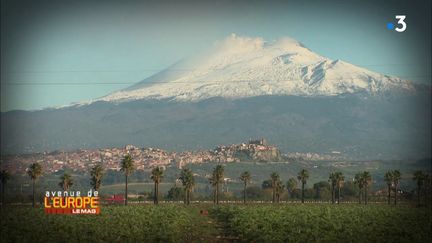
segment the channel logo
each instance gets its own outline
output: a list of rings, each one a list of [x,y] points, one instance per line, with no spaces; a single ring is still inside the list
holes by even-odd
[[[406,30],[407,26],[406,21],[405,23],[406,15],[397,15],[396,14],[395,19],[398,20],[396,25],[392,22],[388,22],[387,25],[387,29],[392,30],[394,30],[398,32],[404,32]]]
[[[99,214],[100,212],[98,192],[90,190],[86,196],[81,196],[81,191],[46,191],[44,199],[44,208],[45,214]]]

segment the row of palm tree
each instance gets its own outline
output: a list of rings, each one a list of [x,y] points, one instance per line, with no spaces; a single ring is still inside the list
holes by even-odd
[[[285,187],[280,179],[279,174],[275,172],[273,172],[270,176],[271,180],[272,192],[272,202],[275,203],[280,201],[280,197]]]
[[[335,201],[336,190],[338,191],[337,198],[337,202],[340,203],[341,187],[343,186],[344,180],[345,179],[342,173],[343,172],[331,172],[329,176],[329,180],[331,187],[331,192],[332,202],[334,205]]]
[[[297,180],[295,178],[290,178],[287,182],[286,187],[289,194],[293,194],[297,187],[297,181],[298,180],[301,184],[301,202],[304,203],[305,191],[305,186],[309,177],[309,173],[306,169],[302,169],[297,175]],[[282,182],[278,173],[274,172],[270,176],[271,185],[272,189],[272,202],[277,204],[280,200],[280,196],[283,191],[285,187]],[[338,204],[340,201],[340,189],[342,186],[344,179],[344,175],[340,172],[336,172],[330,174],[329,180],[332,186],[332,202],[335,203],[335,189],[338,188]],[[245,182],[244,195],[244,203],[246,203],[246,184]],[[243,182],[243,175],[246,173],[249,175],[249,182],[250,180],[250,176],[249,172],[245,172],[244,172],[240,178]]]
[[[388,191],[388,204],[391,204],[391,192],[393,189],[394,193],[394,203],[396,206],[397,202],[398,186],[401,179],[401,174],[399,170],[391,170],[387,172],[386,172],[384,176],[384,181],[386,182]]]
[[[364,200],[365,205],[368,201],[368,189],[372,182],[371,174],[367,171],[355,175],[354,182],[359,187],[359,204]],[[185,168],[181,171],[179,179],[182,183],[185,193],[184,203],[189,205],[193,188],[195,184],[193,173],[189,168]],[[212,175],[208,180],[214,189],[214,203],[219,205],[220,185],[224,180],[224,167],[218,164],[214,169]],[[390,203],[391,188],[394,190],[394,202],[396,205],[398,187],[401,177],[401,173],[397,170],[389,171],[385,174],[384,179],[388,186],[388,203]],[[337,202],[340,203],[340,191],[345,179],[342,172],[332,172],[329,176],[329,182],[331,183],[332,199],[332,203],[335,203],[337,189]],[[130,155],[126,155],[121,162],[121,169],[125,175],[125,205],[127,205],[128,185],[128,176],[134,171],[134,161]],[[280,201],[280,196],[285,188],[278,174],[275,172],[270,175],[272,186],[272,202],[276,203]],[[163,177],[164,172],[161,167],[155,167],[151,173],[151,178],[154,182],[154,204],[158,204],[159,200],[159,185]],[[103,168],[101,164],[97,164],[91,171],[91,184],[94,190],[99,190],[103,173]],[[422,188],[428,179],[429,175],[421,171],[414,172],[414,179],[417,183],[417,199],[419,205]],[[34,163],[29,168],[28,173],[33,182],[33,207],[35,204],[35,195],[34,184],[37,178],[41,175],[42,171],[41,167],[38,163]],[[301,183],[302,187],[301,202],[304,203],[304,197],[305,185],[309,178],[309,174],[307,170],[303,169],[297,174],[297,180]],[[60,187],[66,191],[74,184],[70,174],[66,173],[61,178]],[[246,204],[246,189],[251,180],[251,175],[247,170],[240,175],[240,179],[244,185],[244,191],[243,200]],[[290,194],[297,188],[297,182],[294,178],[290,178],[287,183],[287,189]],[[6,176],[6,172],[2,172],[2,181]],[[2,182],[2,185],[6,184]]]
[[[359,190],[359,204],[361,204],[363,197],[364,203],[365,204],[369,203],[368,202],[368,189],[369,187],[372,183],[372,177],[370,173],[371,172],[365,171],[361,173],[357,173],[354,178],[354,183],[358,186]]]
[[[368,189],[372,183],[372,177],[369,171],[363,171],[365,172],[355,174],[354,183],[359,187],[359,205],[363,201],[366,205],[368,202]],[[401,178],[401,174],[399,170],[392,170],[385,173],[384,179],[388,186],[388,204],[390,204],[392,189],[394,192],[394,204],[397,205],[397,198],[398,188]],[[329,176],[329,180],[331,187],[332,204],[334,204],[336,200],[336,190],[337,192],[337,202],[340,203],[341,189],[345,181],[345,178],[342,172],[332,172]],[[274,203],[279,202],[280,194],[283,190],[284,186],[281,181],[278,173],[274,172],[270,175],[272,191],[272,202]],[[413,179],[417,184],[417,204],[420,205],[420,198],[423,190],[422,190],[426,182],[430,184],[430,176],[422,171],[415,171]],[[308,170],[303,169],[297,174],[297,179],[302,185],[301,192],[302,190],[301,198],[301,202],[304,203],[304,199],[305,185],[309,177]],[[287,189],[289,194],[292,194],[297,187],[297,182],[294,178],[290,178],[287,183]],[[246,183],[242,176],[247,173],[249,182],[251,178],[249,172],[244,172],[240,178],[241,180],[245,182],[244,187],[244,203],[246,203]]]
[[[185,197],[184,201],[186,205],[189,205],[193,188],[195,186],[195,182],[192,170],[188,168],[187,168],[182,169],[182,170],[179,178],[184,188],[185,193]]]
[[[219,204],[220,186],[220,184],[224,182],[224,167],[221,165],[217,165],[214,169],[210,178],[209,177],[209,182],[213,188],[213,198],[214,204]]]
[[[417,205],[421,205],[421,195],[423,191],[424,197],[426,197],[426,192],[427,191],[423,190],[425,185],[430,187],[429,188],[430,190],[432,185],[431,179],[432,179],[430,174],[426,174],[425,172],[421,171],[418,171],[414,172],[413,180],[415,180],[417,185]]]
[[[128,155],[125,155],[121,162],[121,171],[124,173],[125,177],[125,187],[124,204],[127,205],[128,203],[128,179],[129,175],[135,170],[134,161],[130,154],[126,154]],[[160,167],[156,167],[152,170],[151,174],[151,178],[154,182],[154,203],[156,206],[159,202],[159,186],[162,180],[164,173],[163,169]]]
[[[42,175],[42,166],[38,163],[32,163],[29,168],[28,167],[27,173],[32,181],[32,205],[34,208],[36,204],[35,187],[36,180]],[[91,170],[90,175],[91,173],[91,184],[93,188],[96,192],[100,187],[103,174],[103,168],[101,164],[96,164]],[[61,176],[60,180],[59,185],[63,191],[68,191],[73,185],[74,184],[72,176],[68,173],[66,172]]]
[[[354,182],[358,187],[359,191],[359,203],[368,204],[368,189],[372,182],[371,174],[367,171],[355,175]],[[184,168],[181,172],[179,178],[183,186],[184,192],[184,203],[190,205],[191,196],[195,183],[194,176],[192,170],[188,168]],[[219,204],[220,192],[220,184],[224,182],[224,167],[219,164],[214,169],[208,181],[213,188],[213,198],[214,204]],[[394,192],[394,204],[397,204],[397,193],[401,178],[401,173],[397,170],[390,170],[384,176],[384,181],[386,182],[388,191],[388,205],[391,201],[391,192]],[[336,202],[340,203],[341,191],[345,178],[342,172],[332,172],[329,176],[329,182],[331,186],[332,203]],[[301,202],[304,203],[304,198],[305,186],[309,177],[309,173],[305,168],[298,173],[297,178],[290,178],[286,184],[286,188],[289,194],[293,194],[297,187],[297,181],[301,183]],[[420,205],[422,194],[425,194],[424,187],[430,184],[431,176],[422,171],[416,171],[413,178],[416,182],[417,202]],[[127,205],[128,199],[128,178],[134,170],[134,160],[128,153],[123,158],[121,162],[121,170],[125,176],[125,205]],[[280,197],[285,188],[285,186],[281,180],[278,173],[275,172],[270,175],[272,192],[272,202],[276,203],[280,201]],[[28,169],[27,173],[32,181],[33,188],[32,192],[33,196],[32,204],[34,208],[36,203],[35,188],[36,181],[42,174],[42,166],[38,163],[32,163]],[[90,170],[91,179],[90,183],[95,191],[98,191],[102,183],[102,179],[104,172],[102,164],[98,163]],[[154,182],[154,204],[159,204],[159,186],[164,175],[164,170],[160,167],[155,167],[151,173],[151,178]],[[64,191],[68,191],[73,184],[72,176],[66,172],[61,178],[59,185]],[[239,178],[243,183],[244,188],[243,193],[243,202],[246,203],[246,189],[252,178],[250,172],[246,171],[241,174]],[[4,191],[5,185],[10,178],[9,174],[5,169],[0,172],[0,177],[2,185],[2,204],[4,201]]]

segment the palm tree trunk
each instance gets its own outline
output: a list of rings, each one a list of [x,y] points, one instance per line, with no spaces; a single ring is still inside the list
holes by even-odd
[[[213,203],[216,204],[216,187],[214,187],[213,190]]]
[[[36,202],[35,191],[35,179],[33,179],[33,187],[31,188],[33,188],[32,192],[33,196],[33,200],[32,205],[34,209],[36,205],[36,204],[35,200]]]
[[[335,188],[333,184],[332,186],[332,190],[331,188],[332,192],[331,190],[332,196],[331,194],[332,198],[332,204],[336,203],[335,202]]]
[[[361,204],[362,198],[362,191],[360,187],[359,190],[359,196],[358,194],[359,200],[359,204]]]
[[[388,185],[388,202],[389,206],[391,202],[391,187],[389,183]]]
[[[153,200],[154,204],[157,204],[156,199],[157,195],[156,197],[157,194],[155,193],[157,193],[156,182],[154,182],[154,188],[153,192],[154,190]]]
[[[1,197],[2,206],[4,206],[5,202],[4,200],[5,196],[5,183],[2,182],[1,185],[2,183],[2,199]]]
[[[302,182],[302,203],[304,203],[304,188],[305,184],[306,183]]]
[[[156,183],[157,192],[156,196],[156,200],[157,204],[156,202],[157,205],[159,201],[159,182]]]
[[[129,175],[125,174],[125,197],[124,195],[125,199],[125,205],[127,205],[128,201],[128,176]]]
[[[366,185],[365,190],[365,205],[367,205],[368,199],[368,190]]]
[[[157,206],[158,202],[158,193],[159,195],[158,190],[158,182],[155,181],[154,188],[154,204],[156,204]]]
[[[340,204],[340,194],[341,190],[340,186],[338,186],[338,204]]]
[[[244,186],[244,193],[243,197],[244,201],[244,204],[246,204],[246,186],[247,186],[245,181]]]
[[[397,203],[397,196],[398,192],[397,185],[395,185],[394,200],[394,205],[398,204]]]
[[[272,203],[275,203],[275,195],[276,197],[275,193],[275,189],[273,186],[272,191]]]
[[[219,181],[216,186],[216,204],[219,204]]]
[[[421,187],[419,186],[417,186],[417,206],[420,206],[420,195]]]
[[[187,194],[187,205],[189,205],[190,204],[191,190],[192,189],[188,189]]]

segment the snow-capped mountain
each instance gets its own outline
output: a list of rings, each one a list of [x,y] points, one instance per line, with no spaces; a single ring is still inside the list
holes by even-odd
[[[413,83],[397,78],[373,72],[340,60],[334,60],[318,55],[295,40],[289,38],[285,38],[272,42],[267,42],[260,38],[239,37],[233,34],[221,42],[217,43],[213,49],[202,54],[179,62],[164,70],[128,88],[108,95],[96,100],[111,101],[124,101],[142,99],[172,99],[178,101],[197,101],[213,97],[234,98],[241,98],[266,95],[328,96],[359,92],[373,95],[394,90],[410,91],[414,90]]]
[[[328,153],[339,150],[345,158],[364,159],[430,158],[431,154],[431,97],[430,86],[424,87],[393,77],[383,75],[337,60],[332,60],[318,55],[291,38],[267,43],[259,38],[239,37],[232,35],[207,52],[177,63],[159,73],[128,88],[91,101],[54,109],[45,109],[37,111],[12,111],[1,114],[1,153],[24,153],[85,148],[120,147],[131,144],[141,147],[155,147],[178,151],[208,149],[220,144],[234,144],[253,138],[266,138],[285,152],[307,152]]]

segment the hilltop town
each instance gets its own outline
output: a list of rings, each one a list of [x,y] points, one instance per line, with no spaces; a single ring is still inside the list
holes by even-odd
[[[188,164],[193,164],[215,162],[219,163],[250,162],[273,162],[297,160],[317,160],[334,159],[333,155],[322,155],[314,153],[290,153],[282,155],[279,149],[273,145],[269,145],[265,138],[257,140],[251,140],[246,143],[218,146],[212,150],[174,152],[170,152],[157,148],[139,148],[133,145],[128,145],[122,148],[84,149],[69,152],[59,151],[19,155],[12,155],[2,156],[2,169],[6,169],[13,174],[20,174],[24,173],[31,163],[37,162],[41,164],[47,173],[54,173],[60,170],[67,169],[75,171],[87,171],[97,163],[102,163],[105,168],[109,170],[120,170],[120,162],[125,154],[130,154],[133,158],[135,162],[135,168],[138,170],[149,170],[157,166],[162,167],[174,167],[181,168]]]

